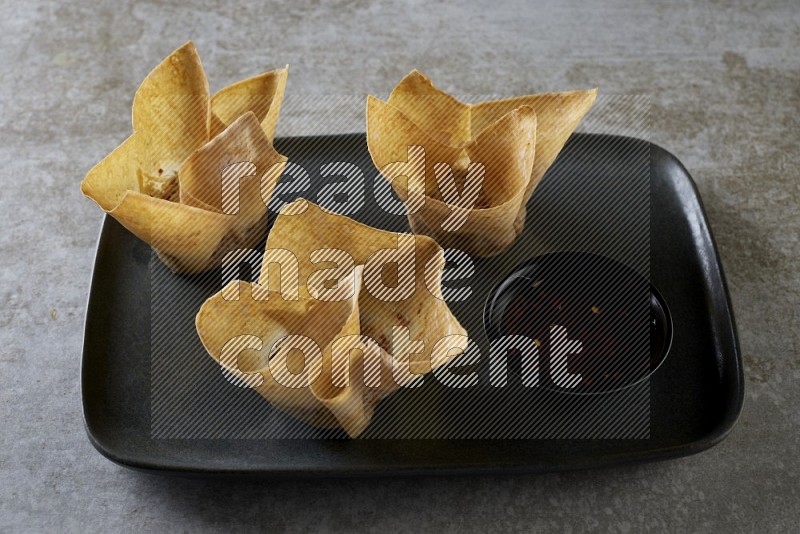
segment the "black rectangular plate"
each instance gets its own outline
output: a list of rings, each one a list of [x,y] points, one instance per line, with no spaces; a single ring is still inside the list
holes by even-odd
[[[606,466],[683,456],[705,450],[722,440],[737,420],[743,401],[743,376],[735,326],[724,276],[698,193],[684,166],[670,153],[645,141],[592,134],[574,134],[531,199],[525,235],[549,224],[570,228],[576,249],[587,243],[602,253],[604,225],[588,224],[579,203],[611,202],[597,208],[606,215],[607,225],[625,227],[628,216],[624,205],[614,201],[613,187],[625,188],[631,151],[646,151],[650,160],[649,276],[670,307],[675,335],[669,357],[649,380],[650,414],[649,438],[613,440],[553,439],[416,439],[378,440],[316,439],[153,439],[150,406],[151,364],[150,249],[110,217],[106,217],[99,241],[86,317],[81,381],[85,424],[91,442],[104,455],[123,466],[162,473],[275,476],[380,475],[431,473],[539,472]],[[354,163],[364,170],[373,169],[363,134],[277,139],[277,150],[308,170],[337,160]],[[476,280],[479,296],[469,310],[457,305],[453,310],[471,334],[478,328],[486,291],[518,262],[535,253],[520,242],[506,254],[494,260],[497,269],[477,269],[477,273],[493,271],[495,280]],[[399,231],[408,228],[404,219],[382,213],[370,200],[354,218],[378,227]],[[219,288],[210,288],[199,300],[174,311],[174,327],[191,340],[197,306]],[[595,195],[587,184],[602,182],[611,195]],[[197,342],[197,362],[211,361]],[[558,198],[569,190],[571,198]],[[220,372],[211,365],[208,372]]]

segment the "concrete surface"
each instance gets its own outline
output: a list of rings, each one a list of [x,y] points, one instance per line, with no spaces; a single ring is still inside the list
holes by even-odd
[[[2,160],[0,214],[0,531],[203,531],[207,530],[392,531],[532,531],[790,531],[800,523],[800,365],[800,240],[800,9],[795,1],[655,2],[651,8],[634,1],[595,2],[558,0],[533,6],[496,1],[470,5],[451,2],[415,2],[387,5],[360,0],[325,3],[305,0],[285,3],[210,0],[191,2],[84,0],[66,3],[34,1],[3,3],[0,37],[0,127]],[[446,88],[464,93],[523,93],[598,85],[603,92],[652,96],[652,139],[680,157],[699,184],[725,265],[736,312],[746,368],[746,404],[738,426],[721,446],[693,457],[639,467],[543,476],[249,483],[168,480],[130,472],[102,458],[87,441],[81,421],[79,374],[83,315],[101,212],[80,194],[78,184],[85,172],[130,132],[130,101],[139,82],[155,63],[190,37],[197,43],[214,88],[268,68],[292,64],[288,92],[350,95],[386,91],[410,69],[419,67]]]

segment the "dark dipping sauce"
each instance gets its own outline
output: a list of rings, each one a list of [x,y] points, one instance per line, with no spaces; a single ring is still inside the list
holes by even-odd
[[[667,355],[672,337],[672,323],[664,300],[648,280],[624,264],[603,256],[581,252],[559,252],[540,256],[519,266],[491,294],[484,313],[485,324],[491,341],[508,335],[521,335],[533,340],[538,350],[538,386],[572,393],[599,393],[621,389],[644,380],[657,368]],[[561,342],[580,342],[580,350],[572,350],[564,356],[569,380],[552,365],[554,340],[559,327],[566,329],[566,340],[561,329]],[[509,371],[521,374],[523,361],[513,350],[509,355]]]

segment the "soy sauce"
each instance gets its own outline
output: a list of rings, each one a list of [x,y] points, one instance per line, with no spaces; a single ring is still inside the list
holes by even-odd
[[[671,325],[663,299],[645,278],[625,265],[606,257],[581,252],[564,252],[541,256],[520,266],[497,288],[487,304],[486,315],[487,330],[492,338],[508,335],[522,335],[532,340],[537,347],[540,382],[541,386],[577,393],[595,393],[620,389],[641,381],[656,369],[666,355],[671,337]],[[580,349],[566,355],[566,371],[574,378],[568,387],[554,377],[553,363],[555,336],[559,327],[566,330],[567,340],[580,342]]]

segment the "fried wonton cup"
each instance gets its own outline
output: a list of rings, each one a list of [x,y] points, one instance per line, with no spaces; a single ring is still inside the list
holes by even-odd
[[[193,43],[188,42],[170,55],[147,76],[135,94],[133,105],[133,134],[91,170],[81,183],[82,192],[132,232],[152,246],[166,265],[176,272],[195,273],[218,267],[222,256],[229,249],[254,246],[266,232],[267,203],[286,162],[271,146],[283,96],[288,70],[284,68],[241,81],[211,96],[205,74]],[[229,190],[238,192],[233,202],[223,198],[223,179],[238,183]]]
[[[229,372],[256,390],[273,405],[317,427],[341,427],[353,438],[361,434],[371,421],[376,404],[401,387],[407,386],[453,359],[467,348],[468,336],[443,300],[440,285],[444,260],[443,251],[431,238],[378,230],[326,211],[303,199],[282,209],[269,236],[258,283],[228,286],[205,302],[196,318],[197,331],[208,353]],[[287,388],[287,368],[294,373],[305,372],[306,381]],[[302,350],[283,349],[288,336],[305,336],[294,340]],[[384,265],[396,261],[396,271],[386,276]],[[296,292],[286,280],[299,281]]]
[[[373,161],[406,205],[410,224],[414,232],[431,236],[444,247],[459,248],[477,256],[493,256],[507,249],[524,228],[526,204],[539,182],[585,114],[595,102],[596,90],[542,94],[466,105],[435,86],[427,77],[415,70],[405,77],[394,89],[386,102],[370,96],[367,100],[367,141]],[[424,148],[424,164],[419,164],[419,151],[410,147]]]

